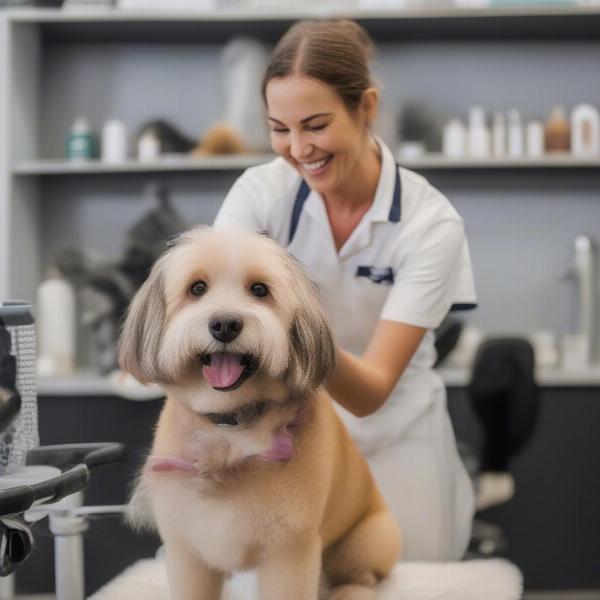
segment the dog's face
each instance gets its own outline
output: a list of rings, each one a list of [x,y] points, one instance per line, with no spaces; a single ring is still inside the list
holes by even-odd
[[[279,389],[302,397],[319,386],[333,364],[334,352],[331,334],[320,307],[315,286],[296,262],[273,241],[263,236],[240,231],[197,228],[182,235],[156,263],[148,279],[131,303],[120,344],[120,361],[122,366],[144,382],[156,382],[186,390],[192,403],[203,403],[196,396],[205,398],[206,406],[193,408],[211,408],[226,396],[236,402],[246,397]]]

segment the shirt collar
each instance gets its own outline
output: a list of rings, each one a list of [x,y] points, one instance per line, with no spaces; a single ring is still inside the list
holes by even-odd
[[[401,214],[401,183],[398,171],[398,166],[390,149],[378,138],[376,138],[382,157],[381,171],[372,206],[366,214],[364,218],[372,222],[399,222]]]
[[[392,153],[382,140],[376,137],[376,141],[381,151],[381,171],[373,203],[363,218],[361,222],[399,222],[401,215],[401,182],[396,162]],[[302,212],[305,210],[318,220],[327,218],[322,201],[317,201],[317,195],[311,191],[306,182],[302,179],[297,190],[292,213],[288,236],[288,243],[292,242]]]

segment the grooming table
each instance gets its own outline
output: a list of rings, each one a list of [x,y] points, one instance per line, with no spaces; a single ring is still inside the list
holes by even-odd
[[[447,563],[427,563],[407,562],[398,564],[387,579],[378,586],[377,600],[519,600],[522,596],[522,575],[515,566],[503,559],[489,559]],[[135,563],[95,593],[89,600],[168,600],[166,569],[163,559],[145,559]],[[257,600],[255,573],[249,572],[236,575],[226,583],[223,600]]]

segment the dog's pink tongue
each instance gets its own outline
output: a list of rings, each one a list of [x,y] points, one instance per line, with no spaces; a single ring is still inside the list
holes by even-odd
[[[245,367],[241,364],[242,356],[228,353],[216,353],[211,356],[211,364],[203,366],[202,373],[204,377],[210,385],[216,388],[226,388],[236,383],[240,377]]]

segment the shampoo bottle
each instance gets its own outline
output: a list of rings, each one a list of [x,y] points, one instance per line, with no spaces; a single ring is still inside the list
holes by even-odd
[[[520,114],[516,109],[508,110],[507,116],[508,126],[507,132],[508,144],[508,156],[512,158],[521,158],[524,154],[524,133]]]
[[[545,146],[547,152],[568,152],[570,148],[570,127],[563,108],[558,106],[551,111],[545,126]]]
[[[475,106],[470,109],[469,114],[468,145],[468,153],[471,158],[488,158],[491,153],[491,139],[490,132],[485,122],[485,113],[481,107]]]
[[[70,283],[55,270],[51,270],[47,278],[38,286],[37,293],[38,371],[38,375],[47,377],[68,375],[73,372],[75,365],[76,332],[75,299],[74,291]]]
[[[84,161],[94,159],[94,138],[88,120],[84,117],[78,117],[72,124],[66,143],[66,155],[69,160],[76,161]]]
[[[583,104],[576,107],[571,114],[571,149],[573,154],[577,156],[596,156],[600,154],[600,115],[598,111],[595,107],[588,104]]]

